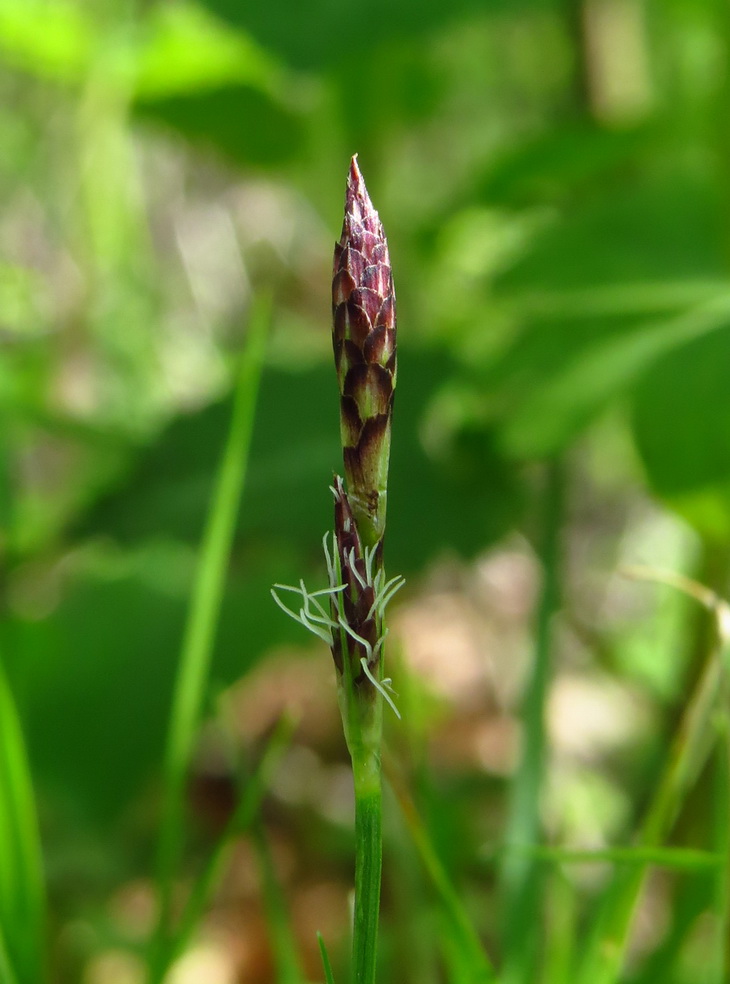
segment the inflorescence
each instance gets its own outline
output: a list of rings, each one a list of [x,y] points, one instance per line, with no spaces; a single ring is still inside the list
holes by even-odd
[[[332,649],[335,645],[335,633],[343,631],[364,648],[366,655],[359,660],[363,671],[371,683],[388,703],[399,719],[400,714],[390,694],[392,690],[390,678],[378,681],[370,668],[376,664],[388,631],[385,627],[374,645],[356,632],[347,619],[342,596],[347,587],[341,580],[337,555],[335,534],[326,533],[323,538],[323,548],[327,567],[329,587],[310,592],[301,579],[298,586],[275,584],[271,591],[274,600],[283,611],[309,631],[321,639]],[[386,580],[384,570],[374,564],[377,544],[363,551],[364,576],[358,572],[355,564],[354,547],[351,553],[351,568],[363,591],[371,587],[374,599],[366,619],[376,619],[378,625],[383,625],[386,606],[406,581],[401,575]],[[286,591],[299,595],[302,603],[298,611],[287,606],[278,595],[276,591]],[[327,611],[319,599],[325,597],[330,598],[331,614]],[[332,536],[332,551],[328,544]]]

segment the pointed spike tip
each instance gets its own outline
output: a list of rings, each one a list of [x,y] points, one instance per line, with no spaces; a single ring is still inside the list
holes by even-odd
[[[383,236],[378,215],[374,208],[358,163],[358,155],[354,154],[351,160],[348,173],[345,200],[345,222],[340,242],[344,245],[349,234],[348,221],[361,224],[366,231]]]
[[[358,164],[358,155],[356,152],[351,159],[348,178],[348,183],[354,186],[365,185]]]

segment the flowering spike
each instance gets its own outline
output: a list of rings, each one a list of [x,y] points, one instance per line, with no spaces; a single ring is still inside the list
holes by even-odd
[[[335,247],[333,275],[333,345],[340,392],[341,436],[349,501],[362,543],[366,549],[377,547],[380,555],[385,524],[392,407],[396,380],[396,326],[395,297],[387,242],[378,214],[373,207],[355,156],[350,163],[345,200],[345,213],[341,237]]]
[[[336,602],[341,606],[341,612],[332,611],[332,618],[337,618],[349,637],[347,641],[347,656],[354,680],[358,681],[361,675],[360,659],[365,657],[369,663],[376,663],[379,626],[371,614],[376,602],[375,586],[368,576],[360,535],[342,479],[336,475],[334,489],[335,519],[335,547],[339,565],[339,575],[346,588]],[[337,664],[342,657],[339,652],[334,655]]]

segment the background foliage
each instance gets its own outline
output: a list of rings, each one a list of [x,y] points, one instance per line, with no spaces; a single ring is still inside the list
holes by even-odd
[[[277,712],[309,693],[284,771],[328,766],[333,784],[343,757],[326,654],[309,649],[268,598],[272,582],[322,577],[319,543],[331,520],[327,486],[338,463],[337,403],[328,329],[330,252],[339,227],[347,160],[356,150],[390,240],[399,300],[400,358],[387,549],[389,570],[406,574],[410,587],[394,632],[406,726],[391,729],[394,754],[407,761],[436,848],[498,962],[504,942],[492,850],[510,828],[516,726],[540,624],[531,604],[541,579],[556,590],[544,614],[545,706],[552,742],[541,763],[539,828],[554,843],[599,847],[628,837],[707,644],[708,626],[679,595],[622,581],[615,571],[625,561],[683,570],[721,593],[727,589],[730,527],[730,139],[730,14],[721,0],[451,0],[370,0],[366,8],[333,2],[1,0],[0,9],[0,549],[1,653],[26,741],[39,809],[47,890],[47,964],[52,981],[133,981],[147,925],[160,773],[175,668],[205,515],[230,416],[232,380],[254,297],[272,294],[273,318],[247,477],[215,648],[204,731],[189,804],[195,822],[186,864],[193,871],[230,807],[240,757],[253,761]],[[336,956],[343,947],[350,829],[332,787],[321,809],[280,780],[263,807],[306,976],[318,978],[315,928],[331,931]],[[439,920],[406,834],[393,818],[390,850],[398,859],[385,887],[383,981],[461,981],[458,957],[426,932]],[[693,981],[712,912],[712,878],[692,872],[649,882],[647,928],[635,942],[625,980]],[[230,965],[182,980],[298,981],[265,891],[250,887],[255,853],[243,854],[199,947],[227,930]],[[570,945],[607,871],[548,865],[556,905],[522,911],[550,942],[544,980],[570,980]],[[419,660],[415,629],[445,605],[442,660],[457,670],[464,619],[474,618],[483,660],[476,704]],[[681,813],[677,842],[710,848],[710,771]],[[0,737],[18,730],[3,710]],[[586,717],[609,721],[597,736]]]

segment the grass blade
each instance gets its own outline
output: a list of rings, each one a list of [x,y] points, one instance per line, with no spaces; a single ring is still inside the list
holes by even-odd
[[[3,984],[18,984],[18,980],[12,967],[10,961],[2,930],[2,925],[0,925],[0,981]]]
[[[701,598],[701,591],[693,589],[690,593],[713,609],[717,618],[720,645],[709,654],[699,680],[683,714],[666,766],[637,838],[637,847],[644,849],[657,848],[668,832],[685,797],[705,763],[718,736],[716,714],[723,695],[723,683],[730,642],[727,633],[730,623],[727,604],[715,598]],[[590,933],[584,959],[579,969],[578,984],[613,984],[618,980],[624,960],[633,918],[646,875],[646,865],[632,865],[618,871],[604,896],[604,900]]]
[[[384,770],[401,810],[408,830],[426,871],[438,895],[454,941],[465,964],[469,969],[469,984],[493,984],[495,977],[494,971],[456,889],[452,883],[436,851],[426,828],[418,813],[415,805],[391,762],[384,761]]]
[[[689,871],[698,871],[716,868],[724,862],[723,853],[688,848],[660,847],[647,847],[609,848],[593,850],[582,850],[541,845],[521,847],[515,846],[506,849],[512,852],[529,856],[539,861],[557,864],[587,864],[604,863],[645,866],[650,865],[668,870]]]
[[[552,623],[560,605],[560,538],[565,496],[563,467],[559,459],[548,463],[542,520],[542,543],[540,551],[543,571],[543,586],[537,614],[535,657],[522,708],[524,750],[512,785],[510,811],[506,834],[507,846],[536,843],[540,836],[540,797],[543,778],[546,742],[544,712],[549,683],[552,649]],[[505,903],[504,929],[505,945],[504,980],[509,983],[535,980],[534,965],[538,940],[533,928],[540,925],[540,866],[537,858],[507,850],[501,874]]]
[[[8,681],[0,663],[0,962],[1,978],[21,984],[38,984],[44,977],[42,965],[44,909],[44,888],[40,841],[32,783],[19,719]]]
[[[541,980],[542,984],[570,984],[574,955],[574,950],[578,936],[578,906],[575,888],[560,869],[554,869],[547,878],[546,933],[546,940]]]
[[[707,980],[709,984],[721,984],[728,980],[728,970],[730,966],[728,959],[728,930],[730,911],[730,825],[727,820],[730,815],[730,724],[726,694],[722,717],[722,739],[718,747],[713,804],[713,831],[714,847],[720,853],[721,863],[715,878],[713,914],[714,921],[711,951],[709,956],[710,964]]]
[[[249,830],[257,814],[273,772],[291,740],[295,725],[292,718],[286,716],[281,719],[268,744],[257,768],[246,783],[235,810],[202,871],[195,882],[169,946],[160,962],[160,975],[164,974],[174,959],[182,953],[201,918],[224,872],[235,839]]]
[[[321,933],[317,931],[317,938],[325,975],[325,984],[335,984],[334,978],[327,950]]]
[[[268,840],[262,823],[258,822],[254,826],[254,836],[262,879],[263,895],[268,931],[276,972],[276,984],[303,984],[304,978],[298,961],[296,940],[292,929],[290,917],[283,891],[278,879]]]
[[[227,564],[233,539],[239,503],[245,480],[257,398],[270,319],[270,301],[258,302],[252,314],[236,385],[231,423],[202,540],[199,564],[189,609],[174,692],[164,769],[165,798],[158,851],[157,875],[160,898],[160,909],[152,959],[163,950],[170,931],[170,913],[173,876],[181,854],[184,840],[184,799],[185,781],[205,693],[217,622],[223,596]]]

